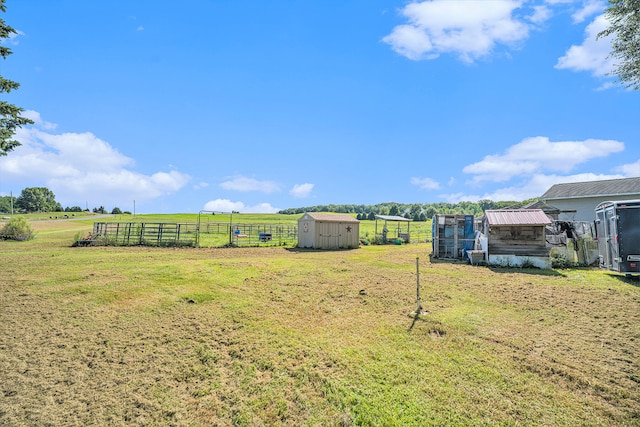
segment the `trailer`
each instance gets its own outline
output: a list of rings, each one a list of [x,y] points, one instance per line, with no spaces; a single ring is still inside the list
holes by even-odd
[[[640,200],[628,200],[624,201],[612,201],[600,203],[595,210],[595,221],[598,246],[600,267],[629,276],[640,275]]]

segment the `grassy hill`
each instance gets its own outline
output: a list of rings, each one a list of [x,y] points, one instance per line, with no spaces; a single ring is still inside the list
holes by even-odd
[[[304,251],[289,247],[261,248],[216,248],[70,247],[75,233],[91,230],[92,220],[33,221],[38,238],[27,242],[0,241],[0,425],[390,425],[637,425],[640,418],[640,349],[640,288],[637,282],[595,269],[542,270],[496,269],[429,260],[430,244],[367,246],[348,251]],[[416,258],[419,265],[423,305],[429,313],[418,317],[410,315],[416,307]]]

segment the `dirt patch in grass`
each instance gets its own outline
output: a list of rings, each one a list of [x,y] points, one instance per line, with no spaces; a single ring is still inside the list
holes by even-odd
[[[428,425],[461,424],[632,425],[640,419],[639,341],[640,337],[640,293],[638,285],[595,270],[571,270],[552,272],[484,268],[455,263],[429,262],[429,246],[417,244],[332,252],[291,250],[280,248],[188,249],[132,248],[48,248],[25,253],[16,245],[0,245],[0,256],[9,262],[0,279],[0,424],[15,425]],[[428,315],[410,316],[416,305],[416,256],[420,264],[422,303]]]

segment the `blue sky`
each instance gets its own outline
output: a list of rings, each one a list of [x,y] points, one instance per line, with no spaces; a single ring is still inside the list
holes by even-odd
[[[20,33],[4,43],[15,52],[0,64],[0,75],[21,82],[21,87],[4,98],[22,107],[37,124],[19,130],[16,137],[23,145],[0,160],[0,195],[19,194],[24,187],[47,186],[63,206],[119,208],[149,213],[197,212],[201,210],[267,212],[293,207],[329,204],[423,203],[492,200],[522,200],[540,195],[554,183],[640,176],[640,92],[627,90],[611,77],[610,40],[594,38],[605,25],[603,1],[540,0],[534,1],[489,0],[401,1],[382,0],[294,1],[204,0],[162,1],[7,0],[3,19]]]

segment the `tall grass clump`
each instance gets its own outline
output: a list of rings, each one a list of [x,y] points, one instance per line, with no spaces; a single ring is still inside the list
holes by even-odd
[[[13,216],[0,230],[0,239],[18,240],[19,241],[30,240],[34,238],[35,234],[28,221],[24,217],[20,216]]]

